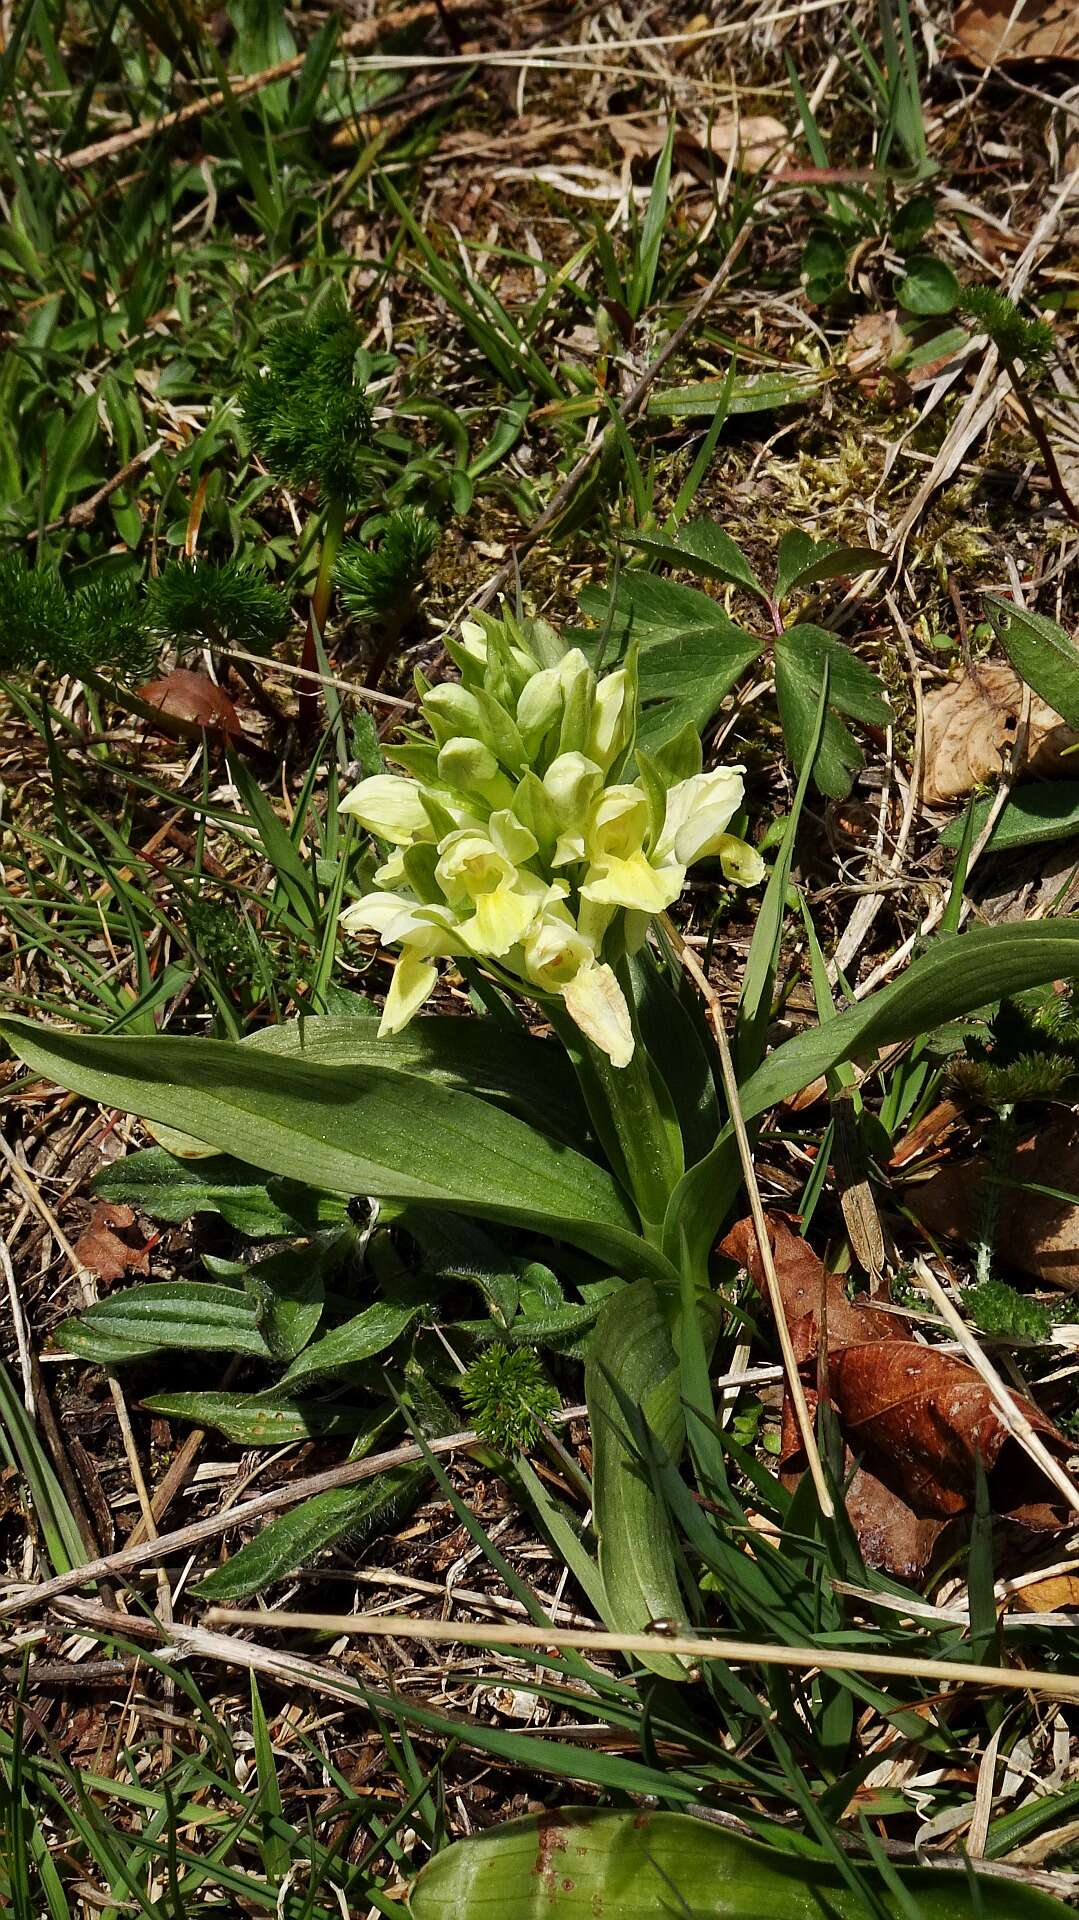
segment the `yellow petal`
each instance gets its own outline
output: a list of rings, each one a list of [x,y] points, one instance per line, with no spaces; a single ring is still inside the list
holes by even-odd
[[[634,1039],[629,1011],[621,989],[611,968],[604,963],[583,966],[563,990],[562,997],[567,1010],[577,1026],[619,1069],[627,1066],[634,1052]]]
[[[592,868],[581,891],[583,897],[595,902],[637,910],[652,915],[662,912],[677,899],[685,879],[685,868],[673,864],[660,868],[653,867],[644,853],[640,852],[629,858],[611,858]]]
[[[405,947],[394,969],[379,1029],[380,1036],[399,1032],[406,1026],[430,994],[436,982],[437,969],[411,949]]]
[[[537,915],[541,896],[518,893],[509,885],[476,897],[474,915],[461,925],[461,932],[473,952],[480,956],[495,958],[505,955],[524,938]]]
[[[735,836],[725,834],[714,849],[719,858],[725,878],[737,885],[748,887],[756,885],[765,879],[768,869],[757,850]]]
[[[340,804],[339,812],[357,818],[369,831],[398,846],[408,846],[415,838],[429,838],[430,831],[418,784],[403,776],[381,774],[372,776],[358,783]]]

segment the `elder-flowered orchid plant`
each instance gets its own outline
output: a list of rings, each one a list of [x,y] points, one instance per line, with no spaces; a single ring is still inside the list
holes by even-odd
[[[759,854],[730,829],[743,804],[743,768],[734,765],[703,772],[700,739],[691,729],[654,757],[635,749],[637,694],[634,661],[600,678],[579,648],[564,649],[549,626],[507,618],[469,621],[449,650],[460,672],[459,682],[420,686],[422,712],[432,738],[417,732],[391,754],[407,773],[372,775],[352,790],[341,806],[393,850],[375,874],[378,888],[347,909],[342,922],[349,932],[372,931],[399,953],[382,1019],[383,1033],[404,1028],[434,989],[439,957],[476,961],[501,982],[545,1002],[557,997],[585,1037],[619,1069],[630,1064],[635,1043],[632,1015],[619,969],[643,943],[650,921],[677,900],[693,862],[716,857],[728,882],[755,886],[766,872]]]

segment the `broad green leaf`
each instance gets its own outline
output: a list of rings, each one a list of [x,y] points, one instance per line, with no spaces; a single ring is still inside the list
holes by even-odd
[[[734,416],[770,411],[805,403],[816,395],[822,383],[820,376],[808,376],[803,372],[768,371],[755,375],[736,376],[730,398],[729,413]],[[650,399],[647,410],[650,416],[677,419],[711,415],[720,401],[725,382],[716,378],[661,391]]]
[[[270,1173],[307,1181],[324,1190],[437,1207],[507,1222],[582,1246],[630,1272],[666,1274],[665,1264],[639,1237],[635,1218],[610,1173],[495,1107],[469,1094],[379,1066],[336,1067],[294,1056],[284,1058],[241,1044],[182,1037],[104,1037],[56,1031],[23,1020],[0,1021],[0,1033],[33,1070],[100,1103],[177,1127]]]
[[[949,314],[954,310],[960,291],[959,283],[952,269],[943,261],[928,253],[917,253],[907,259],[905,272],[894,288],[896,299],[909,311],[921,317]]]
[[[196,1160],[178,1159],[159,1146],[131,1154],[100,1171],[92,1181],[95,1193],[109,1200],[128,1204],[159,1220],[182,1224],[202,1213],[217,1214],[246,1237],[255,1239],[307,1233],[344,1220],[345,1204],[340,1195],[319,1193],[315,1188],[295,1182],[273,1179],[259,1180],[250,1167],[221,1154]]]
[[[871,724],[886,725],[892,717],[878,677],[834,635],[815,625],[804,623],[787,628],[775,644],[776,695],[786,743],[797,768],[804,766],[814,737],[824,661],[828,663],[828,710],[814,764],[814,781],[822,792],[841,798],[849,791],[852,773],[862,764],[863,756],[856,740],[838,714],[844,714]]]
[[[664,1454],[678,1456],[683,1436],[677,1362],[655,1288],[642,1280],[614,1297],[600,1316],[590,1348],[585,1381],[593,1444],[593,1503],[600,1575],[606,1596],[605,1620],[616,1631],[643,1631],[655,1618],[682,1617],[685,1605],[676,1573],[674,1535],[666,1504],[657,1498],[642,1450],[639,1422],[645,1422]],[[645,1664],[653,1671],[674,1679],[684,1678],[684,1665],[678,1659],[649,1656]]]
[[[870,1884],[878,1905],[869,1908],[863,1894],[803,1840],[796,1852],[788,1836],[783,1853],[681,1813],[564,1808],[496,1826],[450,1845],[423,1868],[412,1888],[409,1910],[415,1920],[547,1920],[555,1912],[560,1920],[664,1920],[763,1920],[862,1920],[870,1912],[897,1920],[989,1920],[1063,1920],[1070,1909],[1057,1900],[1017,1883],[979,1876],[973,1889],[964,1874],[923,1868],[897,1871],[904,1895],[898,1896],[868,1863],[859,1867],[859,1879]]]
[[[882,1047],[912,1038],[1004,998],[1056,980],[1079,980],[1079,919],[980,928],[939,941],[901,976],[821,1028],[811,1029],[788,1040],[764,1061],[741,1088],[741,1105],[747,1123],[787,1099],[844,1061],[856,1058],[871,1062]],[[738,1168],[729,1126],[710,1155],[686,1174],[672,1199],[664,1229],[670,1259],[678,1260],[684,1233],[690,1257],[704,1262],[737,1192]]]
[[[828,630],[810,623],[798,623],[787,628],[782,639],[796,649],[801,658],[812,660],[819,667],[827,657],[829,670],[829,705],[846,715],[864,722],[884,726],[890,722],[892,715],[881,681],[871,668]]]
[[[323,1336],[299,1355],[282,1379],[282,1390],[294,1390],[310,1381],[353,1369],[391,1345],[405,1330],[418,1313],[418,1307],[380,1300]]]
[[[336,1488],[314,1496],[299,1507],[269,1522],[255,1538],[199,1582],[195,1590],[201,1597],[218,1603],[238,1601],[255,1594],[307,1564],[312,1557],[345,1535],[369,1529],[375,1520],[400,1507],[421,1485],[424,1473],[413,1466],[377,1476],[361,1486]]]
[[[491,1020],[432,1015],[413,1021],[403,1033],[378,1038],[378,1014],[367,1017],[306,1016],[262,1028],[239,1043],[273,1055],[296,1056],[338,1067],[371,1066],[418,1074],[444,1086],[460,1088],[515,1112],[543,1130],[579,1148],[587,1142],[588,1122],[573,1074],[560,1046]]]
[[[704,577],[740,585],[766,601],[767,594],[745,555],[735,542],[712,518],[700,518],[688,522],[673,535],[666,537],[643,535],[626,536],[629,544],[640,548],[670,566],[681,567]]]
[[[1000,596],[986,593],[983,598],[990,622],[1016,672],[1037,693],[1074,729],[1079,729],[1079,649],[1064,630],[1045,616],[1026,611]]]
[[[604,589],[588,589],[581,595],[581,607],[605,624],[609,617],[608,656],[620,655],[632,641],[640,647],[639,679],[642,715],[637,737],[641,745],[652,753],[688,726],[702,732],[721,702],[762,649],[762,642],[736,626],[709,595],[649,573],[627,572],[620,578],[611,610],[611,597]],[[573,637],[586,648],[596,645],[598,635],[578,632]]]
[[[263,1394],[220,1391],[188,1392],[151,1396],[139,1402],[150,1411],[217,1431],[239,1444],[269,1447],[296,1443],[309,1438],[353,1438],[375,1434],[394,1413],[381,1410],[374,1415],[369,1408],[352,1407],[323,1400],[302,1400],[283,1396],[276,1390]]]
[[[801,771],[809,761],[821,688],[820,661],[798,650],[784,635],[777,641],[774,658],[776,697],[787,750],[797,770]],[[812,767],[814,782],[822,793],[840,798],[848,794],[854,772],[864,763],[861,749],[848,728],[833,711],[825,714]]]
[[[855,546],[813,540],[796,528],[784,535],[779,546],[776,591],[777,600],[782,601],[797,588],[804,588],[821,581],[862,573],[885,562],[888,557],[866,546]]]
[[[95,1303],[75,1319],[62,1323],[56,1338],[65,1349],[104,1366],[145,1357],[166,1351],[242,1354],[265,1359],[272,1357],[259,1325],[259,1305],[245,1290],[201,1281],[152,1283],[136,1286]]]
[[[335,1249],[309,1242],[290,1246],[243,1269],[243,1285],[258,1311],[258,1327],[274,1360],[285,1362],[292,1361],[311,1339],[321,1320],[325,1296],[325,1268],[334,1257]]]
[[[1079,835],[1079,781],[1060,781],[1026,785],[1013,789],[994,827],[985,851],[1002,853],[1029,846],[1057,842]],[[940,844],[956,848],[961,844],[967,817],[965,813],[949,824],[940,837]],[[994,802],[988,797],[974,804],[972,837],[977,838],[983,830]]]

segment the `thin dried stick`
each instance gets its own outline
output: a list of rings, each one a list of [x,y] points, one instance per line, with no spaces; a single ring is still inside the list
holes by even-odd
[[[891,593],[885,592],[885,602],[903,642],[910,669],[916,712],[916,727],[913,758],[902,818],[890,861],[880,877],[880,884],[857,904],[828,969],[828,977],[834,986],[841,971],[846,972],[862,946],[884,902],[885,892],[884,882],[893,881],[899,872],[909,840],[920,797],[924,751],[924,705],[919,664],[909,629]]]
[[[7,1288],[23,1386],[24,1407],[32,1420],[35,1416],[35,1407],[32,1366],[26,1321],[22,1309],[7,1241],[0,1234],[0,1265],[3,1269]]]
[[[918,1277],[965,1354],[988,1388],[1000,1417],[1011,1435],[1056,1487],[1073,1511],[1079,1514],[1079,1489],[1045,1445],[987,1357],[922,1255],[917,1255],[914,1264]]]
[[[305,682],[315,682],[321,687],[330,686],[346,694],[399,710],[414,710],[417,703],[413,700],[391,695],[358,682],[349,681],[264,655],[260,655],[234,647],[218,651],[218,657],[224,662],[239,662],[252,664],[281,673]]]
[[[158,438],[127,462],[100,487],[84,500],[75,504],[65,514],[41,527],[31,529],[26,536],[28,542],[65,527],[84,528],[92,524],[98,509],[107,499],[153,459],[165,443]]]
[[[740,1159],[763,1270],[782,1355],[786,1382],[821,1511],[827,1519],[834,1517],[834,1504],[827,1484],[789,1330],[753,1160],[752,1151],[741,1108],[737,1079],[726,1033],[721,1004],[695,954],[682,941],[673,927],[669,927],[682,964],[704,997],[719,1053],[724,1088]]]
[[[215,90],[179,109],[141,121],[137,125],[69,153],[47,156],[60,171],[72,173],[138,146],[158,134],[187,125],[226,104],[225,90]],[[376,45],[381,37],[427,22],[434,25],[440,18],[440,9],[429,0],[406,7],[380,19],[360,21],[342,33],[338,49],[345,51]],[[251,75],[239,76],[229,82],[232,100],[244,99],[301,70],[308,55],[304,51]],[[476,11],[476,0],[443,0],[443,6],[456,15]],[[400,56],[393,55],[393,65],[400,65]]]
[[[932,1659],[803,1646],[787,1646],[689,1634],[626,1633],[436,1620],[389,1614],[344,1615],[281,1611],[253,1610],[210,1608],[204,1616],[209,1626],[278,1628],[489,1647],[668,1655],[691,1659],[778,1666],[805,1672],[830,1671],[1038,1693],[1056,1699],[1079,1700],[1079,1675]],[[274,1659],[274,1651],[196,1628],[158,1625],[161,1633],[187,1649],[247,1666],[250,1652]],[[329,1675],[314,1662],[297,1662],[294,1656],[283,1656],[295,1670],[304,1665],[320,1686]],[[204,1644],[216,1640],[221,1650]]]

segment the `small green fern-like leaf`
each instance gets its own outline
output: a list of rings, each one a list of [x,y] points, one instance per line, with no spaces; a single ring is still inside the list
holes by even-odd
[[[404,507],[389,514],[377,547],[368,547],[354,541],[344,547],[334,572],[344,606],[356,618],[367,622],[409,612],[426,565],[438,542],[440,531],[435,521],[415,507]]]
[[[152,631],[175,644],[205,643],[216,646],[234,646],[266,653],[287,631],[291,617],[288,599],[259,569],[233,560],[220,563],[173,561],[147,589],[146,618]]]
[[[156,660],[157,644],[146,628],[137,588],[125,577],[108,576],[69,594],[54,571],[27,568],[17,556],[0,555],[0,673],[24,673],[44,664],[56,677],[92,670],[110,672],[123,680],[144,677]]]
[[[356,378],[356,360],[362,344],[359,329],[340,303],[327,302],[313,318],[282,322],[269,336],[259,363],[250,370],[241,388],[240,403],[251,438],[262,458],[279,477],[298,488],[316,485],[325,500],[352,500],[362,489],[362,452],[371,434],[371,411],[361,382]]]
[[[494,1446],[505,1452],[527,1451],[537,1440],[542,1422],[548,1421],[560,1405],[559,1395],[547,1377],[534,1349],[493,1343],[472,1363],[461,1380],[461,1394],[479,1433]]]
[[[990,1279],[963,1290],[962,1299],[965,1310],[981,1332],[992,1338],[1014,1339],[1027,1343],[1045,1343],[1050,1340],[1053,1320],[1049,1311],[1042,1303],[1023,1294],[1000,1280]]]
[[[1026,316],[1012,299],[995,288],[984,285],[974,285],[963,289],[958,307],[986,333],[1007,360],[1021,360],[1028,368],[1042,362],[1053,348],[1053,328],[1046,322]]]

